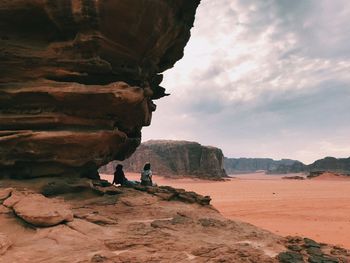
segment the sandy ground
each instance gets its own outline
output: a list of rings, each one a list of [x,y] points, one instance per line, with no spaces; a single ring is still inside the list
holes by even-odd
[[[158,176],[154,176],[154,181],[159,185],[168,185],[189,190],[212,197],[212,204],[227,218],[248,222],[280,235],[299,235],[313,238],[320,242],[324,242],[350,248],[350,180],[330,177],[308,180],[283,180],[277,175],[266,175],[260,174],[235,175],[235,178],[225,182],[216,182],[193,179],[171,179]],[[139,180],[139,174],[127,174],[128,180]],[[113,176],[104,176],[104,178],[111,180]]]

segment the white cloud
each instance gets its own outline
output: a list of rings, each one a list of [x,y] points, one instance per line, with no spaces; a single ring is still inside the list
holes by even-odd
[[[185,50],[185,57],[166,73],[163,85],[172,95],[157,102],[159,106],[154,116],[152,126],[144,130],[144,140],[153,138],[182,139],[192,140],[221,147],[228,156],[263,156],[281,158],[285,157],[296,158],[306,161],[319,158],[321,154],[339,156],[350,156],[349,143],[346,139],[350,131],[350,117],[346,114],[350,109],[350,45],[350,26],[348,19],[350,12],[350,5],[347,0],[300,0],[296,1],[284,0],[202,0],[190,41]],[[335,127],[324,126],[324,120]],[[321,148],[320,141],[327,142]],[[344,131],[341,135],[333,130]]]

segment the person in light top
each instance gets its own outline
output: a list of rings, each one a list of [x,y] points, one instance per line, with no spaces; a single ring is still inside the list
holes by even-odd
[[[147,186],[151,186],[153,185],[152,180],[152,174],[151,167],[150,163],[146,163],[144,166],[143,170],[141,172],[141,185]]]

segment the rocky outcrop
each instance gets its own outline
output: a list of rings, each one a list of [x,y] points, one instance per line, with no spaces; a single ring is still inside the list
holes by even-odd
[[[140,172],[146,162],[150,162],[152,165],[152,170],[155,174],[169,176],[173,175],[192,176],[211,179],[218,179],[226,176],[225,170],[223,168],[223,154],[221,150],[215,147],[205,146],[195,142],[162,140],[152,140],[142,144],[132,156],[123,162],[124,170],[130,172]],[[100,169],[100,173],[113,173],[114,169],[118,162],[114,162]]]
[[[299,166],[303,167],[302,163],[298,161],[289,159],[275,160],[268,158],[225,158],[224,163],[225,170],[228,174],[243,173],[253,172],[260,171],[264,171],[272,173],[281,173],[300,172]]]
[[[45,198],[40,201],[47,210],[55,200],[65,198],[65,203],[70,207],[74,217],[73,221],[63,222],[53,226],[38,227],[34,225],[28,226],[18,219],[16,213],[0,214],[0,262],[23,262],[23,258],[28,262],[48,262],[52,263],[79,262],[230,262],[244,263],[249,262],[273,263],[286,262],[348,262],[350,258],[350,251],[339,247],[321,244],[309,239],[297,237],[290,237],[284,238],[246,223],[226,219],[211,206],[189,201],[195,195],[178,189],[163,187],[146,187],[138,189],[120,187],[118,196],[106,194],[102,196],[91,191],[83,194],[64,194],[54,198]],[[38,195],[42,185],[48,182],[50,178],[26,180],[26,186],[31,185],[31,189],[23,190],[24,180],[5,182],[13,186],[12,190],[0,188],[0,192],[11,192],[11,196],[5,199],[6,202],[12,195],[21,196],[22,200],[33,195]],[[167,200],[166,194],[178,194],[182,193],[190,199],[171,198]],[[40,213],[38,209],[33,209],[31,213]],[[108,187],[104,181],[99,184]]]
[[[202,205],[209,205],[211,200],[212,199],[208,196],[203,196],[196,193],[192,191],[190,192],[186,191],[183,189],[178,189],[168,186],[160,186],[160,187],[136,185],[136,186],[132,187],[137,190],[146,192],[154,195],[157,196],[162,199],[168,201],[176,200],[181,201],[187,203],[196,203]]]
[[[156,108],[152,100],[168,95],[160,85],[162,78],[161,72],[173,66],[183,55],[183,50],[189,38],[199,0],[171,0],[161,1],[143,0],[131,2],[127,0],[101,1],[15,0],[17,1],[0,1],[0,164],[1,176],[22,177],[55,176],[59,175],[96,176],[99,167],[113,160],[123,160],[132,154],[140,143],[141,128],[150,124],[152,112]]]
[[[288,236],[286,239],[286,246],[288,250],[279,254],[278,258],[281,263],[293,263],[297,262],[304,263],[302,262],[321,263],[338,263],[347,262],[350,255],[348,251],[339,247],[335,246],[327,246],[329,245],[319,243],[311,239],[307,238],[296,237]]]

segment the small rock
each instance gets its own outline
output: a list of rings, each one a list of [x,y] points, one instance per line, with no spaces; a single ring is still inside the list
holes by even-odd
[[[210,218],[202,218],[198,220],[200,224],[204,227],[225,227],[226,225],[226,223],[216,219]]]
[[[3,255],[8,249],[12,244],[12,243],[5,234],[0,233],[0,255]]]
[[[202,205],[209,205],[211,200],[210,196],[200,196],[200,194],[197,198],[197,202]]]
[[[97,254],[95,254],[91,259],[91,263],[95,263],[106,262],[108,260],[107,257]]]
[[[278,255],[278,259],[280,263],[304,263],[303,257],[302,254],[296,252],[290,251],[286,251],[288,252],[283,252]]]
[[[314,255],[316,256],[311,256],[308,258],[308,262],[313,263],[339,263],[339,260],[335,258],[333,258],[326,256],[320,256]]]
[[[304,246],[307,248],[311,247],[320,248],[321,246],[320,244],[313,240],[308,238],[304,238],[304,244],[305,242]]]
[[[298,236],[288,236],[286,237],[288,242],[291,243],[301,243],[303,240],[303,238]]]
[[[298,245],[288,245],[287,247],[288,249],[293,251],[298,252],[302,251],[302,247]]]

